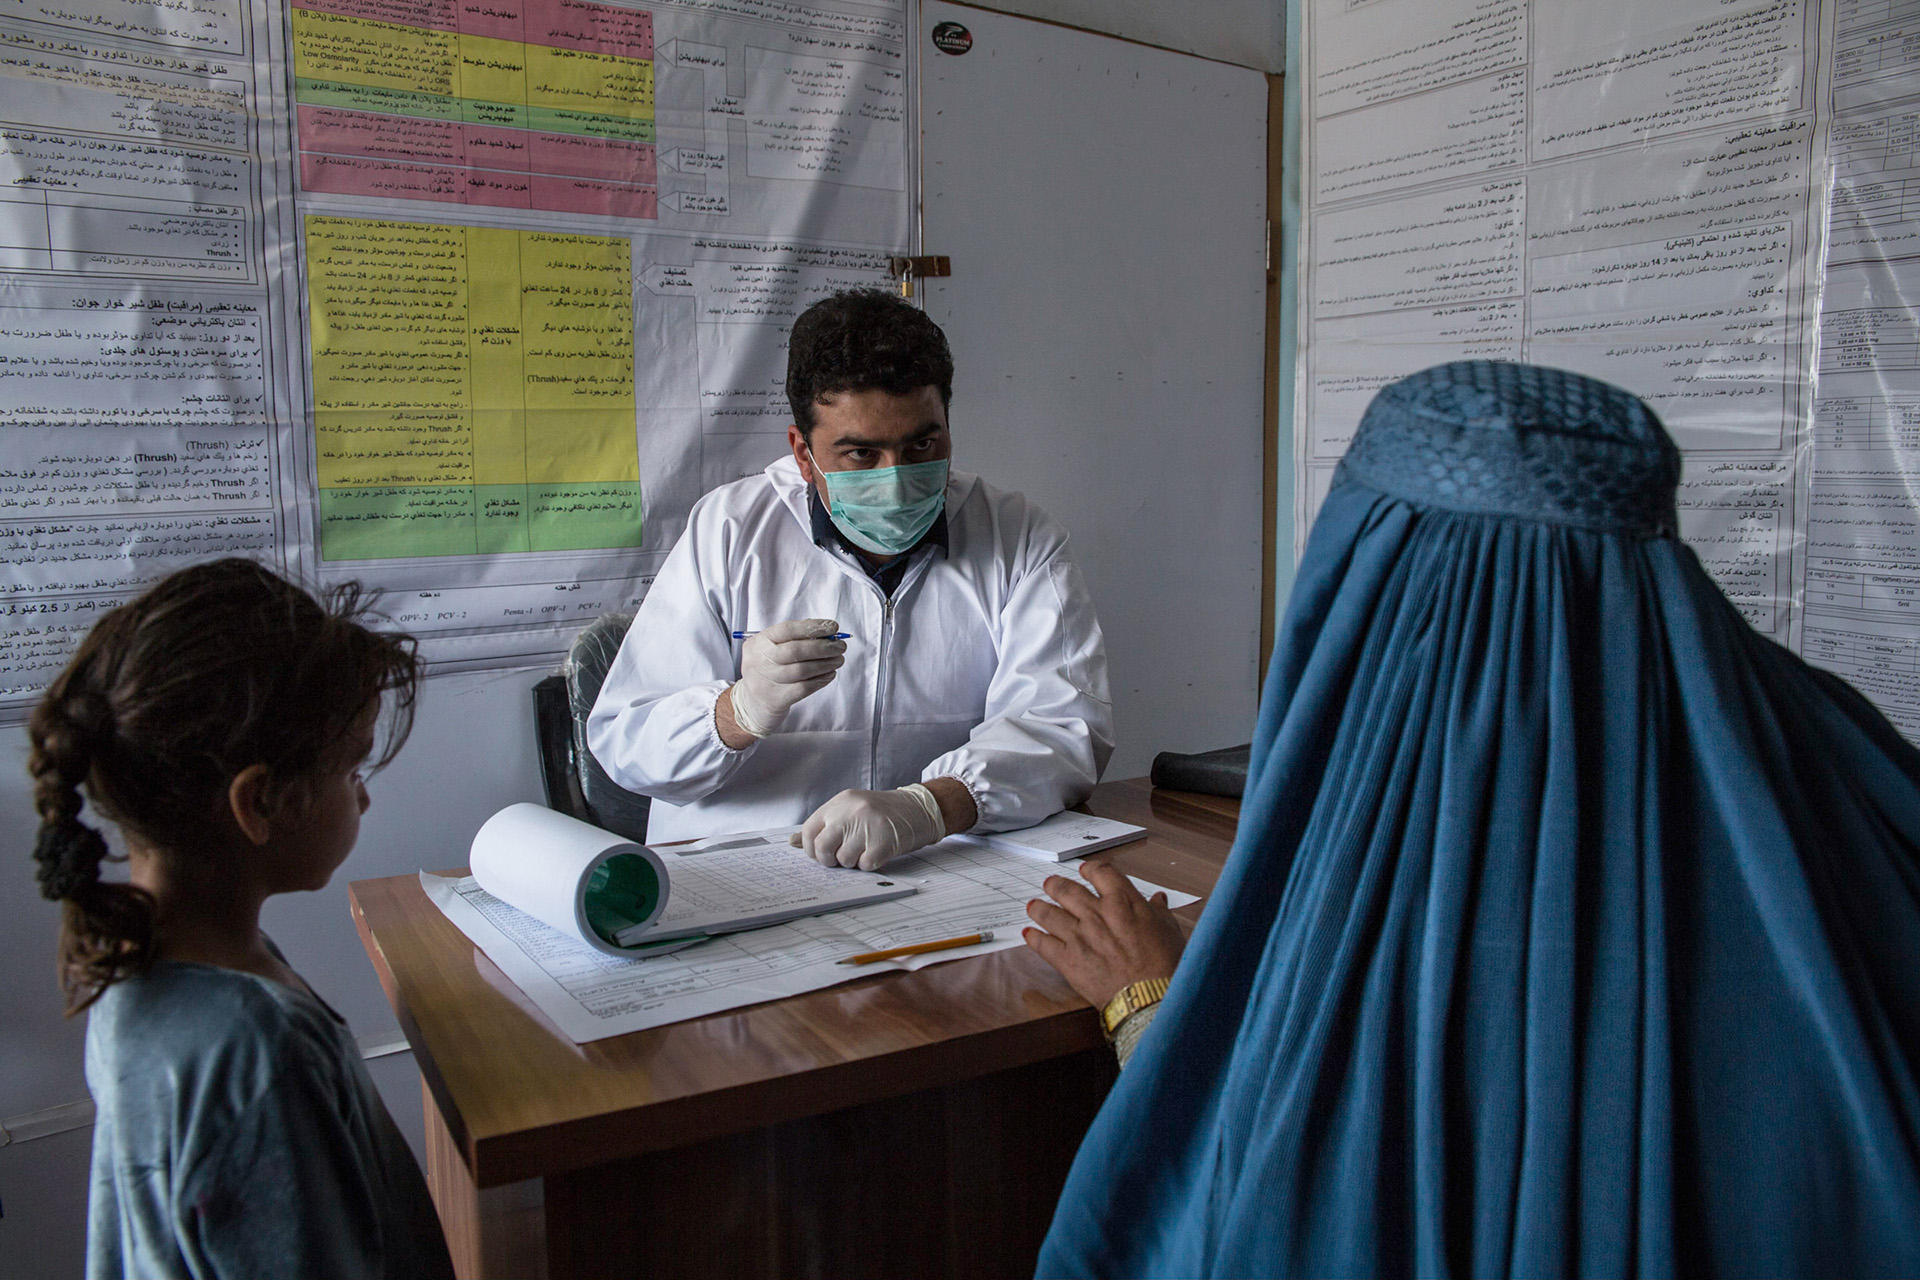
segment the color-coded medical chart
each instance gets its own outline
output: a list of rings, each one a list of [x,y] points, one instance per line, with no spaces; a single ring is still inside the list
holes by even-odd
[[[886,284],[888,256],[913,250],[912,6],[893,0],[21,0],[0,12],[0,721],[18,720],[97,618],[163,574],[217,556],[250,556],[320,586],[358,580],[436,665],[479,667],[554,662],[583,621],[635,607],[701,493],[763,467],[785,447],[784,336],[800,309],[837,288]]]
[[[322,558],[332,560],[634,547],[642,540],[641,496],[635,443],[630,252],[624,238],[309,216],[306,237]]]
[[[426,5],[385,0],[332,0],[291,9],[300,181],[302,190],[521,209],[590,212],[643,219],[657,217],[653,45],[653,24],[649,12],[575,0],[440,0]]]

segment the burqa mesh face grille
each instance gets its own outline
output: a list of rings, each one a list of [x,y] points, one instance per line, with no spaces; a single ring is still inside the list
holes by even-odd
[[[1369,406],[1335,481],[1356,481],[1416,504],[1469,513],[1511,516],[1642,537],[1672,536],[1675,531],[1675,493],[1680,471],[1679,453],[1656,416],[1634,397],[1599,380],[1559,370],[1503,362],[1471,361],[1436,366],[1385,387]]]

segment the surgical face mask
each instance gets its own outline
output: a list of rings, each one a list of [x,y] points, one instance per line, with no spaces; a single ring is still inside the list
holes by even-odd
[[[949,461],[943,460],[866,470],[826,471],[813,461],[814,469],[825,478],[828,496],[828,512],[835,525],[858,547],[877,555],[898,555],[913,547],[932,525],[943,508]]]

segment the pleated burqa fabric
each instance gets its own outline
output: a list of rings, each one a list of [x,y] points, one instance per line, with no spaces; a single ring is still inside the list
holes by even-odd
[[[1238,840],[1158,1017],[1082,1145],[1039,1263],[1041,1276],[1920,1276],[1920,755],[1853,689],[1754,632],[1673,533],[1678,454],[1657,419],[1631,396],[1588,378],[1526,366],[1475,361],[1432,369],[1387,388],[1373,403],[1312,532],[1265,689]]]

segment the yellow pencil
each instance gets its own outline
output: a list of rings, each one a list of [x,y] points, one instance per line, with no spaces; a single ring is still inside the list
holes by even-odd
[[[845,965],[861,965],[887,959],[954,948],[991,941],[994,937],[993,931],[983,931],[976,934],[858,954],[836,962]]]

